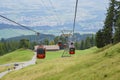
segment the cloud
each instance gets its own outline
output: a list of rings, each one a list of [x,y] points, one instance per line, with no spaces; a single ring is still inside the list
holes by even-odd
[[[47,25],[51,26],[62,25],[69,22],[69,23],[73,23],[74,13],[75,2],[76,0],[44,0],[0,0],[0,14],[1,14],[8,17],[9,18],[18,22],[25,25],[32,26],[40,26]],[[104,19],[105,18],[104,14],[106,13],[106,9],[108,6],[108,4],[109,0],[79,0],[78,7],[77,19],[77,23],[79,24],[83,21],[85,22],[84,25],[85,26],[89,25],[88,21],[93,21],[91,25],[92,28],[94,25],[95,27],[96,23],[101,23]],[[1,20],[0,22],[8,23],[5,20]],[[99,20],[96,18],[100,17]],[[102,14],[98,14],[98,12],[100,13]],[[52,1],[52,3],[50,2]]]

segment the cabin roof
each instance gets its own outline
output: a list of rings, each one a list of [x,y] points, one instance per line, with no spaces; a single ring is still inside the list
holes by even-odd
[[[46,50],[50,51],[59,50],[59,46],[57,45],[43,45],[45,49],[46,47]],[[37,49],[38,45],[36,45],[35,47],[35,51]]]

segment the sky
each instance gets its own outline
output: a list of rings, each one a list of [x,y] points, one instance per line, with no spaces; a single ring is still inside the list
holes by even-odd
[[[0,15],[1,15],[5,16],[15,21],[24,25],[32,27],[41,26],[48,26],[55,27],[64,25],[69,24],[73,24],[74,12],[75,4],[76,0],[0,0]],[[105,20],[106,11],[108,7],[109,0],[79,0],[78,7],[78,9],[76,23],[77,24],[81,27],[84,27],[84,29],[99,29],[103,26],[104,18]],[[1,18],[0,19],[0,23],[10,24],[14,24]],[[69,28],[68,26],[65,28]]]

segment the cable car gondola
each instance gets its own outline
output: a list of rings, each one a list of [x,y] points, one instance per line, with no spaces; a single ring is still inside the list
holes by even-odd
[[[58,43],[58,46],[62,46],[62,42],[60,40]]]
[[[37,52],[37,58],[40,59],[44,59],[46,55],[46,51],[44,47],[41,45],[39,47],[38,45]]]
[[[62,41],[58,41],[58,45],[61,50],[63,48]]]
[[[69,50],[69,54],[75,54],[75,48],[70,48]]]
[[[69,48],[70,46],[69,50],[69,54],[75,54],[75,48],[73,43],[72,41],[70,45]]]

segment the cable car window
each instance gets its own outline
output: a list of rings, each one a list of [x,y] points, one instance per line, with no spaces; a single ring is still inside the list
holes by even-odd
[[[37,54],[44,54],[45,52],[46,51],[42,48],[38,49],[37,50]]]

